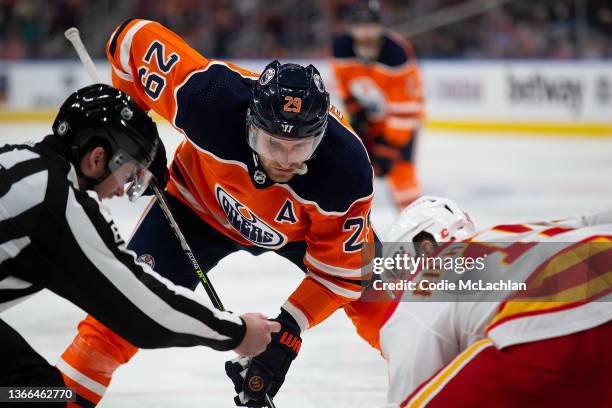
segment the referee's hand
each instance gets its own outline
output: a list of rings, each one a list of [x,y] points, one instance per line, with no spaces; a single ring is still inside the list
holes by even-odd
[[[280,331],[281,327],[280,323],[268,320],[268,318],[262,314],[258,313],[248,313],[241,315],[246,325],[246,332],[241,344],[233,351],[242,356],[256,356],[264,351],[271,340],[271,333],[275,333]]]

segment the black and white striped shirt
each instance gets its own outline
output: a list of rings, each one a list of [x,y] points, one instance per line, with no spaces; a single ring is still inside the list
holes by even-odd
[[[110,216],[100,205],[96,193],[80,191],[74,167],[52,149],[50,142],[44,141],[33,146],[21,145],[7,145],[0,148],[0,312],[45,287],[75,304],[139,348],[204,345],[220,350],[229,350],[237,347],[244,336],[246,328],[239,316],[211,309],[200,302],[190,290],[175,285],[155,272],[150,267],[135,263],[135,253],[127,250]]]

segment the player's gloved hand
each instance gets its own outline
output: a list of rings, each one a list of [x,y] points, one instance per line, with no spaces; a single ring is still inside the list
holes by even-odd
[[[297,355],[301,346],[300,329],[291,315],[282,309],[280,314],[275,320],[281,324],[280,332],[272,334],[272,341],[264,352],[253,358],[239,357],[226,362],[225,367],[226,373],[231,380],[238,395],[234,399],[236,406],[257,407],[266,407],[265,395],[272,397],[277,393],[284,381],[287,372],[292,362]]]
[[[354,112],[350,113],[350,124],[353,129],[358,134],[356,135],[360,136],[364,141],[370,129],[370,124],[367,118],[367,112],[364,108],[360,108]]]
[[[351,96],[344,100],[345,112],[348,113],[349,122],[354,131],[364,140],[368,133],[370,128],[370,124],[367,118],[368,114],[367,110],[360,104],[358,100]]]
[[[402,158],[402,148],[389,142],[381,135],[380,135],[373,138],[372,142],[367,144],[370,159],[376,175],[380,177],[387,175],[393,165],[393,163]]]
[[[158,187],[162,190],[164,189],[169,180],[169,174],[165,148],[164,145],[160,140],[158,144],[157,151],[154,159],[148,169],[152,174]],[[152,195],[154,194],[153,190],[150,186],[144,191],[143,195]]]

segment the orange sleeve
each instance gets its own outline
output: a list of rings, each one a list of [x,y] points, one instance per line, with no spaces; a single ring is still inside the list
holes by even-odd
[[[136,353],[138,349],[120,336],[116,334],[94,318],[89,315],[79,323],[77,336],[64,352],[57,363],[57,368],[61,373],[67,386],[74,388],[79,396],[94,406],[98,404],[104,395],[112,379],[113,374],[118,367],[128,362]],[[69,403],[70,407],[82,406]]]
[[[346,101],[350,96],[350,93],[348,89],[348,82],[349,78],[347,75],[347,67],[342,62],[342,60],[337,59],[333,59],[331,62],[332,69],[335,76],[336,82],[337,87],[342,99]]]
[[[370,274],[367,266],[370,262],[372,245],[365,245],[374,242],[374,234],[370,221],[371,196],[355,202],[347,212],[341,215],[316,213],[312,217],[312,225],[306,239],[308,246],[304,260],[308,270],[307,276],[289,298],[283,307],[295,318],[302,330],[312,327],[329,317],[337,309],[361,296],[363,280],[369,280]]]
[[[418,130],[421,126],[424,115],[424,109],[423,86],[420,72],[410,43],[397,35],[391,34],[392,38],[403,46],[407,54],[408,60],[401,70],[388,76],[385,91],[387,98],[388,109],[383,130],[383,136],[390,142],[398,146],[402,146],[409,142],[414,131]]]
[[[111,65],[113,85],[129,94],[146,110],[151,109],[172,123],[178,109],[188,109],[183,106],[177,108],[176,93],[179,88],[184,85],[193,73],[205,70],[212,63],[189,46],[182,38],[157,22],[140,19],[130,19],[123,22],[113,33],[108,41],[106,49],[107,57]],[[248,76],[257,75],[228,63],[222,63],[234,70]]]

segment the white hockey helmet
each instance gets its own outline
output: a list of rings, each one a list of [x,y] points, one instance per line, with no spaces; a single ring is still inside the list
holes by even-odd
[[[462,240],[475,233],[475,226],[471,218],[466,212],[462,211],[456,203],[450,199],[431,196],[423,196],[404,209],[387,234],[385,242],[412,243],[414,238],[420,233],[425,232],[431,234],[436,242],[445,242]]]

